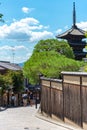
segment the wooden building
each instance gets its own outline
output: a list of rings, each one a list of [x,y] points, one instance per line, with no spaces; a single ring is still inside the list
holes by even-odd
[[[4,74],[9,70],[18,71],[23,69],[17,64],[11,63],[7,61],[0,61],[0,74]]]
[[[77,27],[76,22],[76,16],[75,5],[75,1],[73,4],[73,24],[71,28],[72,29],[70,29],[65,32],[61,34],[56,36],[59,40],[59,38],[62,39],[66,39],[69,44],[72,48],[75,55],[75,59],[78,60],[82,60],[82,57],[83,59],[86,55],[83,51],[84,46],[85,48],[86,42],[82,40],[85,38],[86,38],[85,35],[86,32],[85,31],[80,29],[80,28]]]

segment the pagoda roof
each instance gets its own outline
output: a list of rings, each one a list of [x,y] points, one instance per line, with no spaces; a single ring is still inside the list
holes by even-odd
[[[77,39],[75,38],[83,39],[81,38],[86,38],[85,35],[86,32],[83,30],[82,30],[76,26],[76,15],[75,6],[75,2],[73,2],[73,25],[70,29],[63,33],[56,36],[58,38],[66,39],[70,39],[74,38]]]
[[[72,28],[63,33],[56,36],[57,38],[61,38],[66,39],[71,36],[78,36],[82,38],[86,38],[85,35],[86,32],[85,31],[80,29],[75,25],[76,26],[72,26]]]

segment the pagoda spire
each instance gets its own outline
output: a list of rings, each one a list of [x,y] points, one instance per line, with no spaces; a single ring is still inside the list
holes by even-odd
[[[73,2],[73,27],[76,27],[76,15],[75,6],[75,2]]]

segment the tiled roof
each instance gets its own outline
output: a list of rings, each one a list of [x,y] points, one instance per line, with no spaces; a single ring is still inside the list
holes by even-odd
[[[4,69],[3,70],[5,69],[17,71],[17,70],[21,70],[22,69],[19,65],[8,62],[2,61],[0,61],[0,70]]]
[[[76,26],[74,28],[72,25],[72,28],[61,34],[56,36],[58,38],[63,38],[67,39],[67,37],[71,35],[72,37],[72,35],[75,36],[81,36],[81,38],[85,38],[85,31],[80,29]]]

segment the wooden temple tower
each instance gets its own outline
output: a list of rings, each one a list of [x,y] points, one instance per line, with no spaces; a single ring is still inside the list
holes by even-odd
[[[75,5],[75,1],[73,4],[73,24],[71,28],[72,29],[70,29],[65,32],[61,34],[56,36],[59,40],[59,38],[62,39],[66,39],[70,46],[72,47],[75,57],[76,60],[82,60],[82,58],[83,58],[87,55],[83,52],[83,48],[85,48],[86,42],[82,40],[85,38],[86,38],[85,35],[86,32],[80,29],[76,26],[76,16]]]

